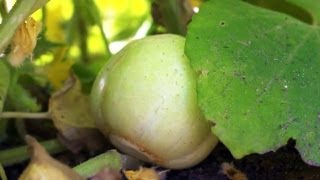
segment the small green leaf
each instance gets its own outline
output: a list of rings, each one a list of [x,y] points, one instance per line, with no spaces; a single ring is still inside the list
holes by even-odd
[[[30,95],[30,93],[23,87],[20,84],[16,83],[11,83],[8,93],[8,99],[9,103],[15,110],[20,111],[29,111],[36,112],[40,110],[40,105],[38,104],[36,99]]]
[[[296,140],[296,147],[300,152],[303,159],[310,164],[320,165],[320,90],[319,68],[320,64],[320,30],[318,26],[310,25],[304,23],[287,15],[254,6],[240,1],[228,0],[223,1],[211,0],[202,5],[199,13],[194,16],[188,31],[185,50],[191,61],[192,66],[199,75],[198,84],[198,92],[199,104],[204,113],[206,118],[215,123],[212,130],[229,149],[235,157],[239,158],[251,153],[261,153],[273,150],[285,144],[290,137]],[[308,3],[304,4],[301,0],[301,3],[309,7]]]

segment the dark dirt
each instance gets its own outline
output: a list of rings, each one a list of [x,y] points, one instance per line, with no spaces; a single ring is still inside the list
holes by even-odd
[[[222,173],[221,166],[222,162],[227,162],[233,164],[235,168],[241,171],[246,175],[248,179],[257,180],[294,180],[320,180],[320,167],[316,167],[305,164],[297,151],[294,147],[294,141],[289,141],[288,145],[281,148],[278,151],[266,153],[262,155],[256,154],[250,155],[238,160],[234,159],[230,153],[224,145],[220,143],[205,161],[193,168],[179,171],[171,171],[168,175],[168,179],[177,180],[183,179],[188,180],[225,180],[229,178]]]
[[[238,160],[234,159],[231,154],[223,144],[219,143],[218,145],[205,161],[194,167],[183,170],[172,170],[167,173],[166,179],[171,180],[226,180],[229,178],[224,174],[222,173],[221,164],[226,162],[232,164],[237,169],[247,176],[248,179],[257,180],[307,180],[320,180],[320,167],[316,167],[305,164],[302,160],[299,154],[294,147],[294,141],[290,141],[287,145],[275,152],[271,152],[260,155],[258,154],[253,154]],[[91,154],[82,153],[82,154],[73,155],[69,152],[65,152],[54,156],[66,164],[77,164],[87,159]],[[18,165],[11,166],[5,168],[9,180],[17,179],[27,164],[27,161]]]

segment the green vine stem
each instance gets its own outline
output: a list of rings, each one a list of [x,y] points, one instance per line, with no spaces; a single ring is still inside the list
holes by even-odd
[[[1,113],[0,114],[0,119],[2,118],[6,119],[11,118],[15,118],[32,119],[52,119],[51,116],[52,115],[48,112],[37,112],[39,113],[33,112],[3,112]]]
[[[0,10],[1,18],[4,19],[6,17],[7,13],[8,13],[6,0],[0,0]]]
[[[98,172],[102,169],[106,167],[115,170],[120,170],[121,166],[121,156],[118,152],[114,150],[110,150],[110,151],[104,153],[90,159],[78,165],[73,168],[76,172],[82,176],[87,178],[90,177]]]
[[[16,29],[20,26],[21,23],[25,21],[25,19],[29,16],[35,11],[45,5],[49,0],[18,0],[15,4],[12,9],[3,20],[3,21],[0,25],[0,52],[4,52],[3,51],[10,42],[11,39],[14,34]]]
[[[28,148],[27,144],[26,146],[22,146],[6,150],[4,150],[0,151],[0,163],[4,166],[13,165],[13,164],[21,162],[27,160],[30,156],[27,150]],[[51,154],[53,154],[61,152],[66,150],[64,146],[59,143],[57,139],[51,139],[53,140],[48,140],[41,143],[40,144]]]

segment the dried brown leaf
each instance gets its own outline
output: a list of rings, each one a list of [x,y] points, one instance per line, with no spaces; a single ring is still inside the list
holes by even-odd
[[[94,118],[91,113],[89,103],[89,97],[82,93],[80,81],[72,74],[65,84],[64,87],[51,96],[49,104],[49,109],[54,125],[58,129],[59,133],[59,138],[65,146],[73,152],[78,152],[85,147],[91,150],[97,150],[105,147],[106,140],[104,137],[96,127],[94,120]]]
[[[94,151],[104,149],[107,145],[107,141],[105,137],[96,129],[90,128],[76,128],[63,123],[55,123],[55,125],[59,131],[58,137],[61,143],[71,151],[74,153],[78,153],[81,150],[85,148]]]
[[[26,141],[29,146],[29,151],[31,155],[31,160],[28,166],[24,171],[19,178],[19,180],[58,180],[56,179],[63,180],[80,180],[84,179],[69,167],[54,159],[49,155],[46,151],[37,141],[37,140],[30,136],[26,136]]]
[[[150,168],[143,168],[141,167],[140,169],[136,171],[132,170],[124,171],[124,173],[127,179],[130,180],[160,180],[160,176],[159,175],[154,169]]]
[[[16,67],[22,64],[22,63],[27,56],[31,56],[34,48],[35,48],[37,41],[37,37],[40,32],[42,27],[41,23],[36,21],[31,17],[30,17],[25,21],[24,21],[16,31],[11,41],[11,50],[8,58],[11,65]]]
[[[51,114],[52,118],[54,122],[62,122],[73,127],[86,128],[94,128],[96,127],[94,119],[91,113],[89,102],[89,97],[82,93],[80,81],[74,76],[76,75],[71,75],[69,79],[66,82],[64,86],[58,91],[51,96],[49,103],[49,110]]]
[[[229,163],[222,163],[221,167],[222,169],[222,173],[226,175],[229,179],[234,180],[247,180],[247,176],[242,172],[234,167],[235,166]]]

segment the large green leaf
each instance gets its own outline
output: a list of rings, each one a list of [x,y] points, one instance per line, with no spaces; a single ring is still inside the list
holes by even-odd
[[[194,16],[188,30],[185,50],[191,61],[192,66],[199,75],[198,82],[198,91],[199,103],[207,119],[215,123],[212,130],[231,151],[234,156],[238,158],[251,153],[261,153],[275,149],[285,144],[289,138],[295,139],[297,148],[306,162],[313,164],[320,165],[320,55],[320,30],[318,26],[306,24],[290,16],[254,6],[241,1],[229,0],[212,0],[203,4],[198,14]]]
[[[305,9],[305,10],[311,14],[313,20],[313,24],[318,25],[320,25],[320,3],[319,1],[309,0],[285,0],[300,7]]]

